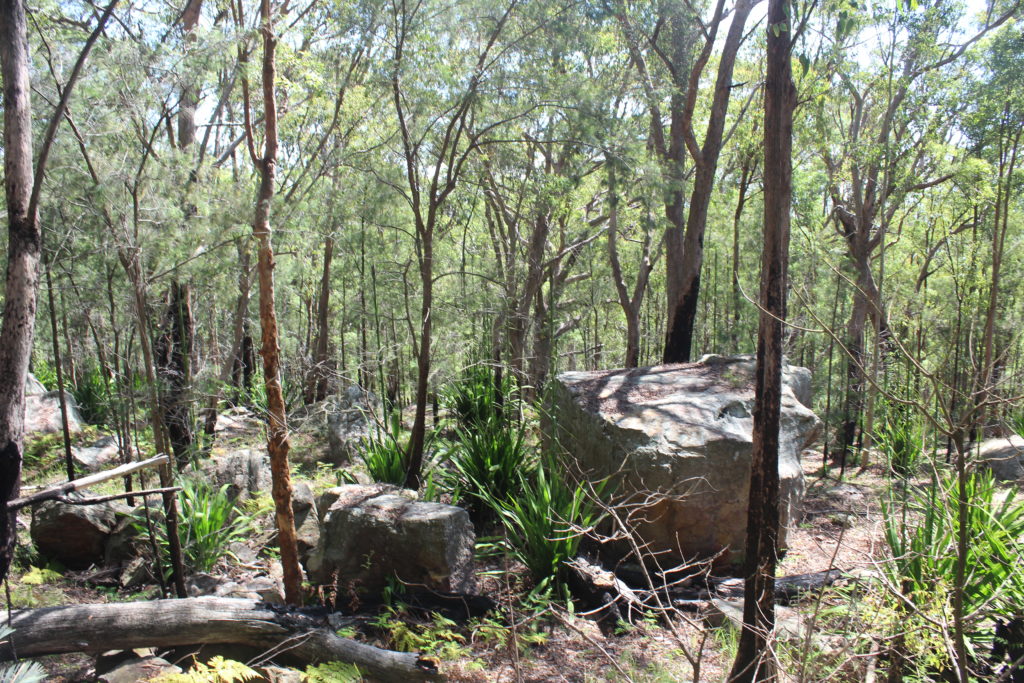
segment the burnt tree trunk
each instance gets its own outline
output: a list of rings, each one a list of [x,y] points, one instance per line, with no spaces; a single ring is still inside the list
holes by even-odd
[[[313,348],[313,363],[308,375],[304,395],[304,401],[307,405],[322,400],[327,397],[332,371],[329,355],[329,335],[330,331],[329,320],[330,315],[331,267],[334,249],[334,235],[328,235],[325,240],[323,257],[324,261],[317,306],[315,338]]]
[[[790,68],[791,25],[786,0],[770,0],[768,9],[767,70],[765,87],[764,238],[761,272],[760,307],[750,489],[746,546],[743,571],[745,580],[744,603],[744,624],[730,680],[738,682],[777,680],[777,669],[768,644],[774,625],[775,570],[777,565],[779,514],[778,452],[782,386],[783,324],[786,314],[786,285],[788,274],[792,168],[792,114],[796,99]]]
[[[191,306],[191,295],[189,286],[174,282],[169,289],[162,333],[155,345],[156,372],[161,385],[161,404],[163,419],[178,470],[183,470],[189,463],[192,457],[195,438],[193,428],[189,396],[192,376],[192,363],[195,329]]]

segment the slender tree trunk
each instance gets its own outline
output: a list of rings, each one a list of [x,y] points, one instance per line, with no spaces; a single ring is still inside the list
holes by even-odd
[[[332,368],[330,367],[329,346],[330,327],[329,322],[331,281],[330,277],[334,246],[334,235],[327,235],[324,242],[323,268],[317,305],[316,330],[313,352],[313,364],[306,384],[304,399],[306,404],[324,400],[328,392]]]
[[[37,217],[30,207],[34,181],[30,95],[29,60],[24,0],[0,0],[0,73],[3,79],[4,141],[4,179],[8,226],[7,266],[3,318],[0,328],[0,507],[0,580],[7,576],[16,540],[16,520],[14,512],[6,512],[7,501],[18,496],[23,455],[25,397],[24,391],[34,337],[41,247],[41,232]]]
[[[782,384],[783,324],[786,314],[786,286],[788,271],[792,169],[791,165],[792,115],[795,104],[795,91],[790,74],[790,46],[792,26],[786,0],[769,0],[768,23],[767,72],[765,87],[764,244],[762,258],[759,326],[750,491],[744,573],[745,580],[744,623],[737,654],[730,676],[732,682],[777,680],[776,665],[768,646],[774,626],[774,588],[778,549],[779,507],[778,455]]]
[[[268,408],[268,445],[272,474],[272,491],[275,507],[286,601],[293,605],[301,604],[301,570],[299,566],[292,504],[292,490],[288,460],[289,444],[286,411],[281,382],[279,337],[275,307],[274,260],[270,216],[273,198],[278,145],[275,85],[276,70],[275,61],[276,39],[272,22],[270,0],[261,0],[261,17],[264,51],[262,68],[264,111],[265,145],[263,157],[256,160],[260,178],[253,229],[258,245],[259,312],[260,316],[263,366]]]
[[[417,374],[414,421],[408,449],[406,487],[415,490],[419,488],[426,433],[426,416],[431,358],[433,285],[433,230],[427,230],[421,241],[421,257],[420,270],[422,291],[421,298],[420,337],[417,352]]]
[[[213,435],[215,432],[220,399],[228,382],[232,382],[235,387],[239,386],[239,378],[242,368],[243,341],[246,335],[246,320],[248,313],[251,283],[250,266],[250,252],[247,240],[243,238],[236,238],[236,244],[239,261],[238,293],[232,327],[233,332],[231,348],[221,368],[218,385],[211,394],[207,408],[204,430],[207,435]],[[251,342],[249,348],[251,354]]]
[[[46,270],[47,296],[48,300],[54,362],[57,378],[58,392],[66,472],[68,476],[68,482],[76,479],[72,452],[68,417],[68,413],[62,362],[58,335],[57,318],[53,288],[51,268],[47,262]]]

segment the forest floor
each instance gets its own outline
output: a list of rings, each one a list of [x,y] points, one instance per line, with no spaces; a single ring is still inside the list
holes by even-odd
[[[680,613],[668,623],[652,615],[606,636],[593,621],[565,610],[564,604],[551,600],[524,604],[525,572],[514,566],[481,563],[479,591],[506,608],[503,617],[486,617],[459,624],[394,607],[355,619],[357,636],[382,647],[426,650],[442,659],[442,670],[452,681],[723,681],[736,651],[737,633],[731,625],[710,626],[702,613]],[[808,450],[803,460],[806,490],[798,523],[789,532],[788,548],[778,575],[802,574],[836,568],[846,571],[869,569],[881,558],[884,544],[880,500],[889,483],[881,465],[859,472],[850,469],[842,482],[836,478],[836,469],[823,476],[820,456]],[[13,571],[9,583],[14,608],[150,599],[159,596],[156,586],[131,591],[95,584],[96,571],[56,571],[22,566]],[[93,659],[82,654],[42,658],[52,681],[93,681]],[[224,563],[215,570],[238,580],[253,572],[267,572],[265,557],[247,568]],[[794,607],[805,619],[820,610],[820,604],[812,598]],[[791,650],[780,655],[784,668],[800,666]],[[848,657],[847,674],[859,668],[855,657]],[[857,675],[838,675],[839,680],[857,680]],[[28,536],[27,518],[21,534],[24,543]],[[245,440],[237,438],[232,447]]]

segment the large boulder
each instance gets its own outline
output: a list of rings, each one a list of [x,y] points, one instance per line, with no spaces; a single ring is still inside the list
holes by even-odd
[[[47,391],[44,385],[29,373],[26,377],[25,392],[25,434],[53,433],[62,431],[62,426],[60,406],[60,393],[56,391]],[[74,434],[82,431],[83,421],[74,398],[69,392],[65,391],[64,395],[67,407],[69,431]]]
[[[1014,435],[1007,437],[989,439],[981,443],[979,447],[979,455],[985,466],[991,469],[996,478],[1003,481],[1024,481],[1024,438],[1018,435]]]
[[[326,440],[327,448],[324,454],[310,453],[312,457],[340,466],[347,464],[356,454],[360,443],[369,433],[369,422],[374,414],[379,414],[379,402],[374,394],[356,385],[350,385],[337,394],[300,409],[295,416],[298,431],[310,434],[316,438]],[[311,465],[315,462],[306,462]]]
[[[252,449],[243,449],[215,457],[205,462],[202,467],[204,476],[208,482],[216,488],[227,485],[227,495],[234,500],[243,501],[259,491],[271,492],[272,479],[269,455],[265,452]]]
[[[44,557],[57,560],[71,569],[83,569],[103,562],[106,542],[121,520],[131,511],[124,503],[108,502],[89,505],[74,505],[51,501],[39,505],[33,512],[30,534],[38,552]]]
[[[697,363],[668,365],[640,369],[565,373],[555,380],[549,435],[556,438],[580,472],[596,480],[611,477],[618,500],[644,501],[634,515],[635,531],[662,563],[716,557],[718,567],[734,566],[742,560],[745,541],[751,464],[755,361],[749,356],[733,357],[710,356]],[[809,373],[802,368],[785,368],[779,451],[781,544],[785,545],[787,525],[795,521],[804,490],[800,453],[818,434],[820,422],[803,401],[809,402]],[[804,395],[798,400],[793,385]]]
[[[72,447],[72,456],[76,465],[87,472],[96,472],[117,464],[119,459],[119,449],[117,439],[113,436],[102,436],[89,447]]]
[[[329,584],[336,579],[340,589],[346,593],[378,595],[393,577],[406,584],[440,591],[469,592],[474,588],[473,559],[475,535],[467,512],[461,508],[437,503],[416,501],[408,492],[376,486],[349,485],[332,489],[330,505],[325,514],[319,543],[306,564],[310,580],[320,584]]]

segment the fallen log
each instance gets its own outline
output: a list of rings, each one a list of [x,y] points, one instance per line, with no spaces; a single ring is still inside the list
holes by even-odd
[[[169,457],[165,455],[159,455],[144,461],[124,464],[109,470],[93,474],[71,481],[58,484],[34,494],[9,501],[6,506],[8,511],[13,511],[48,500],[58,499],[73,491],[77,491],[114,478],[132,473],[139,470],[163,465],[169,462]],[[101,501],[95,500],[84,503],[87,504]]]
[[[99,604],[19,610],[12,613],[11,625],[14,630],[8,641],[0,644],[0,661],[71,652],[102,652],[113,648],[170,647],[204,644],[230,644],[263,647],[307,663],[342,661],[354,663],[373,680],[403,682],[441,679],[435,661],[417,654],[389,651],[336,635],[328,626],[325,610],[304,610],[244,599],[202,597],[197,598],[127,603]]]

